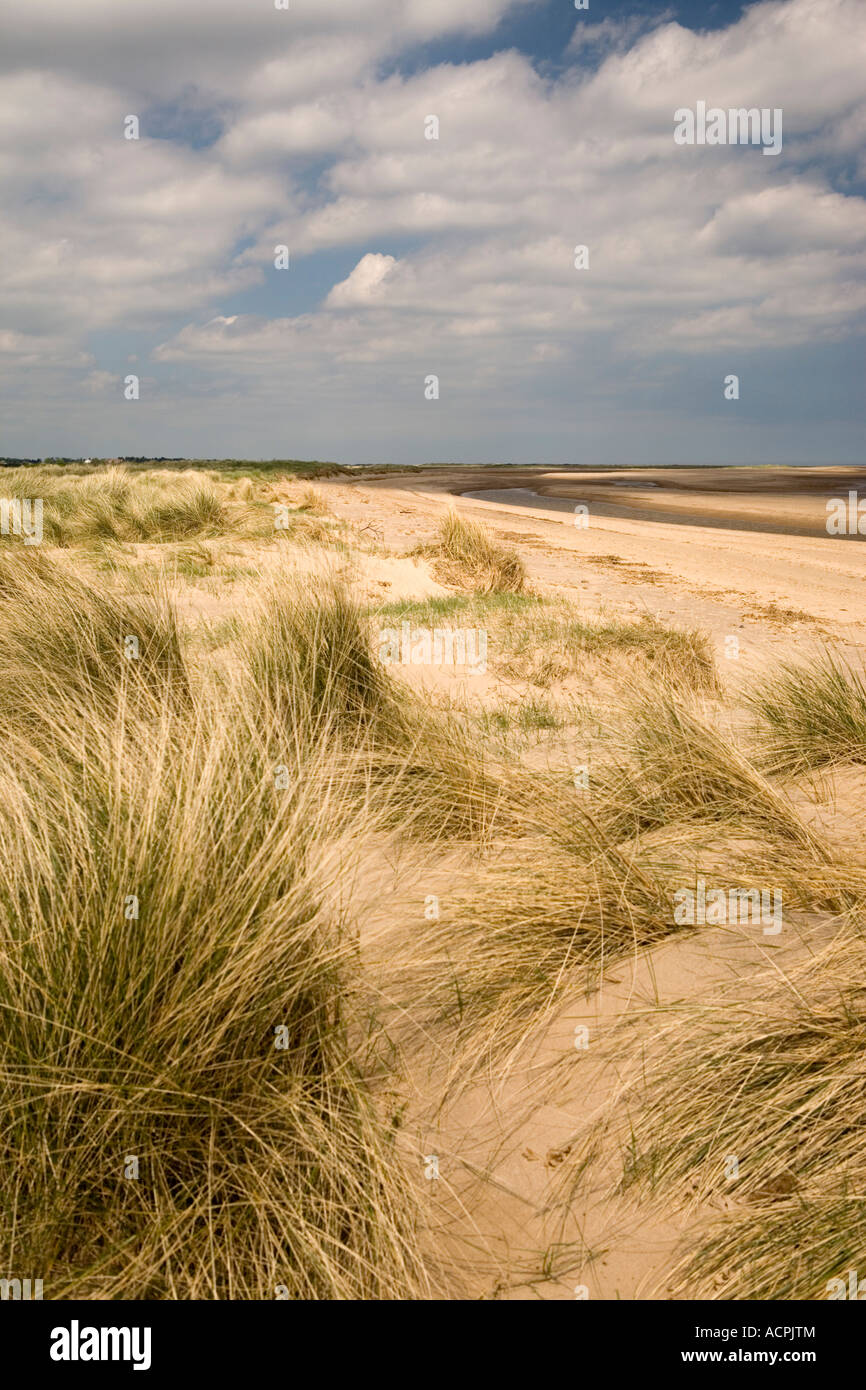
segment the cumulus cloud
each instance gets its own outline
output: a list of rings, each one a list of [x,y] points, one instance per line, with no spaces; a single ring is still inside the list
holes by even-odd
[[[172,91],[180,81],[223,91],[250,81],[250,74],[281,52],[288,61],[295,46],[311,39],[329,47],[332,40],[347,53],[347,44],[355,46],[361,66],[374,54],[382,56],[399,51],[405,45],[453,34],[476,34],[494,27],[508,11],[529,4],[531,0],[365,0],[292,0],[289,10],[277,10],[271,0],[254,3],[233,0],[139,0],[77,0],[73,6],[65,0],[0,0],[0,19],[4,34],[0,67],[10,70],[47,67],[101,81],[109,74],[132,90]],[[350,76],[344,65],[343,80]]]
[[[154,390],[168,411],[187,393],[219,395],[257,430],[263,401],[284,401],[287,370],[302,389],[311,431],[333,399],[353,402],[355,428],[367,402],[413,400],[419,375],[432,370],[454,384],[467,434],[483,432],[495,384],[547,421],[553,408],[567,422],[569,383],[593,361],[594,400],[604,409],[634,372],[644,381],[673,358],[844,341],[861,327],[866,279],[866,206],[855,181],[864,174],[866,15],[860,0],[764,0],[726,28],[696,33],[660,14],[580,24],[555,76],[514,48],[496,49],[497,25],[524,0],[294,0],[288,12],[223,0],[160,0],[116,6],[113,0],[31,0],[15,14],[0,66],[0,195],[11,214],[0,229],[0,287],[6,308],[5,358],[69,369],[68,393],[94,398],[95,385],[123,372],[94,341],[127,337],[156,367]],[[680,147],[673,142],[674,110],[702,99],[710,105],[783,108],[784,152],[772,161],[749,147]],[[428,39],[487,32],[492,56],[394,69],[393,60]],[[263,307],[277,243],[291,247],[292,265],[279,309]],[[141,115],[141,140],[124,140],[123,121],[130,112]],[[290,297],[315,281],[320,290],[297,311]],[[575,246],[589,247],[589,269],[575,267]],[[438,116],[439,139],[424,138],[430,114]],[[255,313],[231,308],[256,293]],[[620,398],[618,420],[634,406]]]
[[[382,300],[384,295],[385,282],[396,262],[393,256],[374,253],[367,253],[346,279],[333,287],[325,302],[326,307],[337,308],[365,306]]]
[[[674,10],[667,8],[652,15],[640,13],[614,18],[609,16],[598,22],[591,22],[588,18],[577,23],[567,50],[575,54],[589,51],[593,56],[606,55],[613,51],[622,51],[628,48],[638,36],[674,19]]]

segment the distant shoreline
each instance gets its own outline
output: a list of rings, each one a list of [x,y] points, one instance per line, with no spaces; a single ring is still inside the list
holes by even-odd
[[[859,541],[866,538],[863,534],[831,535],[827,527],[829,506],[834,499],[866,498],[866,469],[855,466],[788,467],[771,470],[741,466],[721,468],[568,471],[554,470],[502,470],[492,487],[492,477],[468,470],[452,470],[447,477],[430,472],[426,480],[434,489],[504,507],[537,510],[555,515],[573,510],[581,502],[597,517],[619,518],[650,523],[816,537]]]

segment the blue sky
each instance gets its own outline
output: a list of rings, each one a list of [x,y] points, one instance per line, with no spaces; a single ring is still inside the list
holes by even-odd
[[[119,10],[108,0],[31,0],[25,13],[0,0],[13,39],[0,58],[0,182],[5,216],[0,232],[0,448],[9,455],[159,455],[334,458],[349,462],[502,461],[550,463],[862,462],[864,331],[866,299],[866,9],[860,0],[772,0],[754,5],[591,0],[586,12],[563,0],[292,0],[290,12],[234,0],[132,0]],[[778,157],[746,145],[676,145],[674,111],[696,105],[782,109],[784,138]],[[139,116],[140,140],[123,139],[124,117]],[[290,246],[290,269],[274,269],[276,246]],[[739,400],[724,399],[727,375],[739,376]],[[574,267],[575,245],[589,246],[589,267]],[[424,139],[427,116],[439,118],[439,139]],[[139,399],[124,399],[124,381],[138,377]],[[438,399],[424,397],[429,376],[438,377]]]
[[[726,27],[739,19],[744,6],[736,0],[684,0],[680,3],[653,3],[649,0],[636,4],[629,0],[590,0],[589,10],[576,13],[574,6],[558,0],[539,0],[538,4],[506,12],[491,32],[469,38],[452,35],[410,47],[392,60],[393,70],[408,73],[442,62],[471,62],[490,57],[498,50],[513,47],[530,56],[536,65],[559,69],[568,62],[567,51],[577,23],[629,23],[643,18],[655,22],[663,13],[675,21],[694,30],[710,31]]]

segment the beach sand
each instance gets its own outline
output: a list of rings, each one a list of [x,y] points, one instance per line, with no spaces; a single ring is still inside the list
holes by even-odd
[[[406,550],[429,541],[446,508],[455,508],[519,550],[535,592],[576,602],[583,616],[655,616],[674,626],[704,629],[711,636],[724,686],[733,697],[785,659],[802,659],[828,643],[858,662],[866,651],[866,545],[826,534],[827,501],[857,488],[863,473],[837,469],[681,469],[575,473],[550,470],[443,468],[407,475],[320,483],[335,514],[362,525],[386,546]],[[828,923],[804,916],[779,946],[749,932],[704,933],[701,937],[669,940],[622,963],[591,998],[573,1001],[550,1020],[530,1060],[476,1085],[418,1136],[423,1150],[441,1154],[449,1176],[430,1196],[438,1249],[452,1252],[471,1297],[526,1298],[669,1298],[668,1278],[684,1235],[723,1211],[696,1206],[686,1213],[611,1195],[620,1154],[614,1147],[600,1171],[563,1208],[555,1199],[557,1169],[578,1151],[624,1078],[616,1030],[631,1017],[658,1004],[672,1009],[696,1000],[725,979],[747,977],[773,959],[786,966],[813,950]],[[370,595],[385,601],[435,594],[425,560],[393,573],[372,559],[360,579]],[[468,693],[492,705],[504,691],[491,677],[473,684],[446,670],[393,669],[398,677],[462,700]],[[846,787],[844,778],[828,797],[827,818],[840,827],[853,807],[856,838],[864,790],[862,777]],[[585,1058],[572,1049],[575,1021],[584,1021],[600,1044]],[[385,929],[407,888],[405,864],[392,885],[382,922]],[[587,527],[574,525],[576,503],[588,506]],[[736,637],[737,658],[729,659],[730,637]],[[443,865],[443,884],[454,875]],[[431,891],[428,868],[422,890]]]
[[[543,592],[566,591],[591,612],[607,606],[627,612],[649,610],[660,616],[706,627],[719,642],[730,632],[747,633],[745,665],[776,659],[782,647],[801,652],[814,636],[830,637],[855,651],[866,645],[866,544],[866,537],[827,535],[827,502],[857,488],[866,471],[854,469],[659,469],[577,474],[540,469],[441,469],[406,476],[321,484],[337,515],[368,523],[389,547],[407,546],[428,539],[447,506],[484,523],[523,552],[532,582]],[[588,507],[587,527],[575,525],[574,507],[581,502]]]

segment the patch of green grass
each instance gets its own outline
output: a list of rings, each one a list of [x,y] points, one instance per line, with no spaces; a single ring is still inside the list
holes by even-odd
[[[496,616],[502,614],[519,614],[542,607],[547,600],[540,596],[527,594],[495,592],[485,594],[432,596],[424,599],[403,599],[376,606],[373,611],[383,618],[391,617],[416,621],[420,625],[441,618],[460,616]]]
[[[520,728],[524,730],[543,729],[553,729],[561,727],[562,722],[554,710],[547,702],[536,699],[531,699],[521,703],[518,709],[518,721]]]
[[[508,732],[515,728],[524,733],[539,730],[557,729],[562,727],[563,721],[547,701],[536,699],[529,699],[516,705],[502,705],[490,711],[483,710],[479,717],[483,727],[490,727],[501,732]]]

